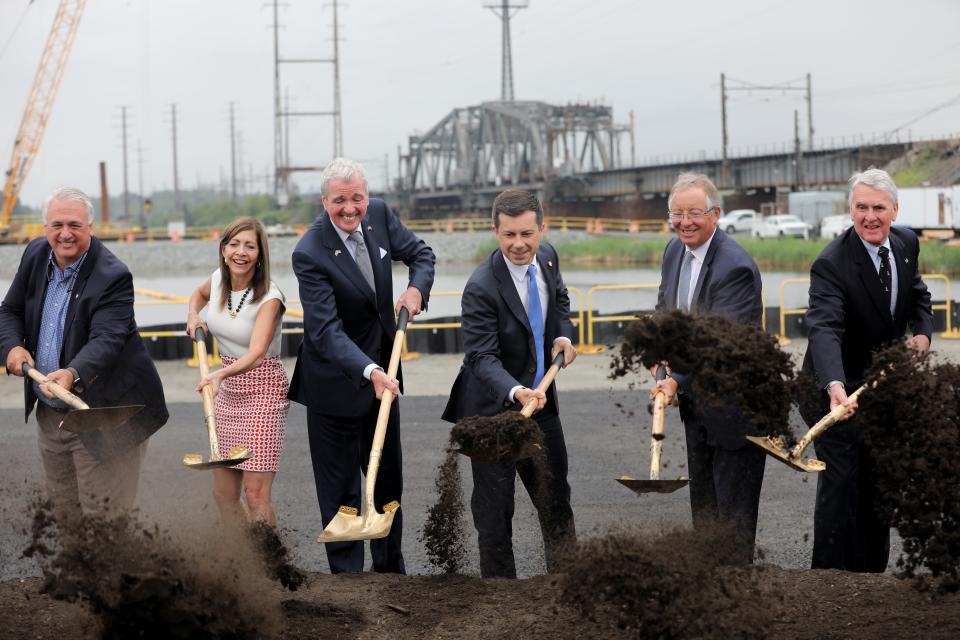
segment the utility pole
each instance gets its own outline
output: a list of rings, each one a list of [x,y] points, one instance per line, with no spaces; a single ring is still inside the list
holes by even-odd
[[[795,155],[795,179],[798,190],[804,190],[803,154],[799,132],[799,112],[795,108],[794,113],[794,121],[795,137],[794,141]]]
[[[489,0],[483,4],[502,20],[502,58],[501,65],[502,71],[501,94],[501,101],[510,102],[514,101],[514,87],[512,65],[512,52],[510,28],[510,19],[518,10],[528,8],[529,0]]]
[[[630,139],[631,167],[636,167],[635,144],[635,119],[634,110],[630,109]]]
[[[808,151],[813,151],[813,136],[814,132],[812,116],[812,101],[811,78],[811,73],[806,73],[806,94],[808,129],[808,136],[807,141]]]
[[[333,14],[333,58],[332,62],[334,71],[334,100],[333,109],[334,131],[334,145],[333,153],[334,157],[343,157],[343,145],[341,103],[339,41],[338,10],[338,4],[337,0],[333,0],[332,4]]]
[[[173,157],[173,187],[174,191],[175,213],[184,213],[184,223],[187,223],[185,210],[183,209],[179,187],[178,166],[177,135],[177,117],[176,104],[171,102],[172,147]]]
[[[234,102],[229,102],[230,130],[230,144],[231,166],[231,199],[235,202],[237,199],[237,183],[236,170],[237,166],[236,149],[236,141],[235,118]]]
[[[728,143],[727,117],[726,112],[727,97],[725,73],[721,73],[721,107],[722,129],[722,176],[721,180],[724,187],[728,187],[729,181]]]
[[[122,105],[121,110],[122,142],[123,148],[123,201],[124,213],[123,218],[128,224],[130,219],[129,204],[128,172],[127,133],[127,107]]]
[[[138,192],[140,197],[139,220],[139,225],[142,230],[146,230],[145,203],[145,198],[143,186],[143,156],[141,142],[138,138],[137,145],[138,179]]]
[[[282,145],[282,131],[280,93],[279,23],[278,12],[279,0],[273,0],[273,24],[274,46],[274,170],[274,196],[279,198],[281,182],[286,186],[286,177],[281,178],[283,166]]]

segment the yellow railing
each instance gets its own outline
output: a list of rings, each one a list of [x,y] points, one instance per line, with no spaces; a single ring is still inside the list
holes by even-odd
[[[949,278],[942,274],[922,274],[921,277],[926,281],[935,280],[944,282],[945,290],[945,302],[931,305],[931,311],[945,311],[945,331],[938,334],[943,339],[960,339],[960,333],[957,329],[952,327],[952,310],[951,283]],[[806,313],[807,307],[786,308],[784,291],[787,284],[810,284],[810,278],[789,278],[781,281],[779,298],[780,308],[780,328],[779,340],[782,345],[789,344],[790,340],[786,336],[786,315],[802,315]]]
[[[588,290],[586,307],[587,343],[580,349],[585,353],[598,353],[604,351],[605,347],[594,343],[594,325],[598,323],[631,321],[636,319],[636,314],[607,316],[600,317],[595,315],[593,309],[593,296],[595,292],[615,290],[659,289],[659,284],[619,284],[615,285],[597,285]]]

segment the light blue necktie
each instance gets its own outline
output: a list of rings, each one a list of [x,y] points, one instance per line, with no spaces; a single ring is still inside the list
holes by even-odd
[[[537,268],[532,262],[527,268],[527,281],[528,297],[527,310],[528,320],[533,333],[536,350],[536,372],[533,385],[535,388],[544,376],[544,324],[541,303],[536,278]]]

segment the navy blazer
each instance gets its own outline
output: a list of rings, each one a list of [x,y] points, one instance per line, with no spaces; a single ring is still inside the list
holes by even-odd
[[[471,416],[493,416],[515,405],[509,399],[509,391],[516,386],[532,387],[536,369],[536,347],[527,316],[501,250],[497,248],[475,270],[466,284],[462,298],[462,330],[465,358],[452,388],[442,419],[452,422]],[[548,306],[544,326],[544,364],[549,368],[552,343],[559,337],[572,338],[574,334],[570,316],[568,292],[560,273],[558,255],[552,246],[542,242],[536,256],[548,290]],[[547,403],[543,411],[549,414],[557,414],[557,401],[555,383],[547,390]]]
[[[75,282],[66,315],[60,361],[61,368],[72,367],[78,372],[81,381],[72,390],[92,407],[144,404],[145,408],[116,430],[78,434],[84,445],[95,458],[104,461],[139,444],[163,425],[168,420],[162,385],[155,366],[140,338],[134,317],[133,305],[134,297],[132,275],[125,265],[96,238],[92,236],[89,250]],[[0,356],[4,363],[12,347],[23,346],[35,357],[48,279],[48,262],[51,249],[45,237],[28,243],[13,281],[0,308]],[[24,387],[26,421],[37,401],[30,379],[26,377]]]
[[[752,257],[722,230],[717,228],[712,239],[698,277],[692,299],[691,314],[719,314],[741,323],[761,325],[762,317],[762,283],[759,271]],[[680,399],[680,413],[683,421],[695,420],[701,422],[716,442],[727,449],[738,449],[749,443],[743,437],[755,432],[740,412],[732,406],[722,411],[697,406],[690,376],[683,372],[674,372],[673,376],[683,392]],[[657,309],[675,309],[678,294],[679,276],[685,247],[679,238],[672,238],[664,251],[661,282],[659,287]]]
[[[931,296],[919,272],[919,243],[916,235],[909,229],[894,227],[890,229],[889,239],[897,270],[898,294],[893,317],[886,304],[877,270],[853,226],[825,247],[812,266],[808,309],[805,317],[808,330],[808,344],[802,370],[813,377],[820,392],[820,405],[805,411],[804,418],[811,424],[829,411],[829,397],[824,388],[834,379],[843,382],[849,393],[862,384],[864,371],[869,365],[874,350],[885,344],[904,337],[908,324],[914,334],[932,335]]]
[[[375,363],[386,369],[396,328],[394,310],[392,261],[401,261],[409,267],[409,284],[421,292],[425,310],[433,282],[435,257],[431,249],[404,226],[382,200],[371,199],[361,227],[370,257],[376,285],[376,295],[366,282],[350,252],[338,235],[328,215],[323,213],[298,242],[292,257],[293,267],[298,280],[301,303],[304,311],[304,334],[289,391],[289,398],[319,412],[331,415],[357,417],[366,414],[375,399],[374,388],[362,373],[369,364]]]

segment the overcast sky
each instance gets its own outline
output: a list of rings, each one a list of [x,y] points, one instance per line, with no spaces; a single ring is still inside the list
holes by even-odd
[[[633,0],[532,0],[512,20],[516,98],[560,103],[587,101],[611,105],[617,122],[627,123],[635,111],[637,158],[720,149],[720,74],[757,85],[778,84],[812,75],[815,139],[881,133],[906,125],[913,137],[960,133],[960,0],[691,0],[684,2]],[[88,0],[39,154],[20,197],[35,206],[54,188],[68,183],[98,194],[98,161],[107,161],[111,193],[122,192],[121,105],[129,111],[129,186],[136,192],[138,181],[136,146],[142,144],[144,190],[172,187],[170,103],[177,103],[181,188],[216,182],[230,170],[228,102],[235,102],[244,170],[262,178],[273,159],[272,11],[264,0]],[[345,154],[365,162],[373,187],[383,186],[385,155],[395,176],[397,145],[406,147],[407,135],[428,129],[453,109],[500,98],[500,22],[481,0],[352,0],[340,9],[342,101]],[[5,168],[59,0],[0,0],[0,154]],[[786,142],[793,138],[793,109],[806,113],[801,92],[737,92],[732,93],[728,113],[730,145],[744,147]],[[330,5],[319,0],[287,0],[280,12],[282,57],[328,57],[332,50]],[[282,80],[295,110],[330,110],[332,103],[331,65],[283,65]],[[328,118],[303,118],[291,125],[292,163],[322,166],[332,155],[332,121]],[[296,179],[304,189],[316,188],[316,175],[303,174]]]

